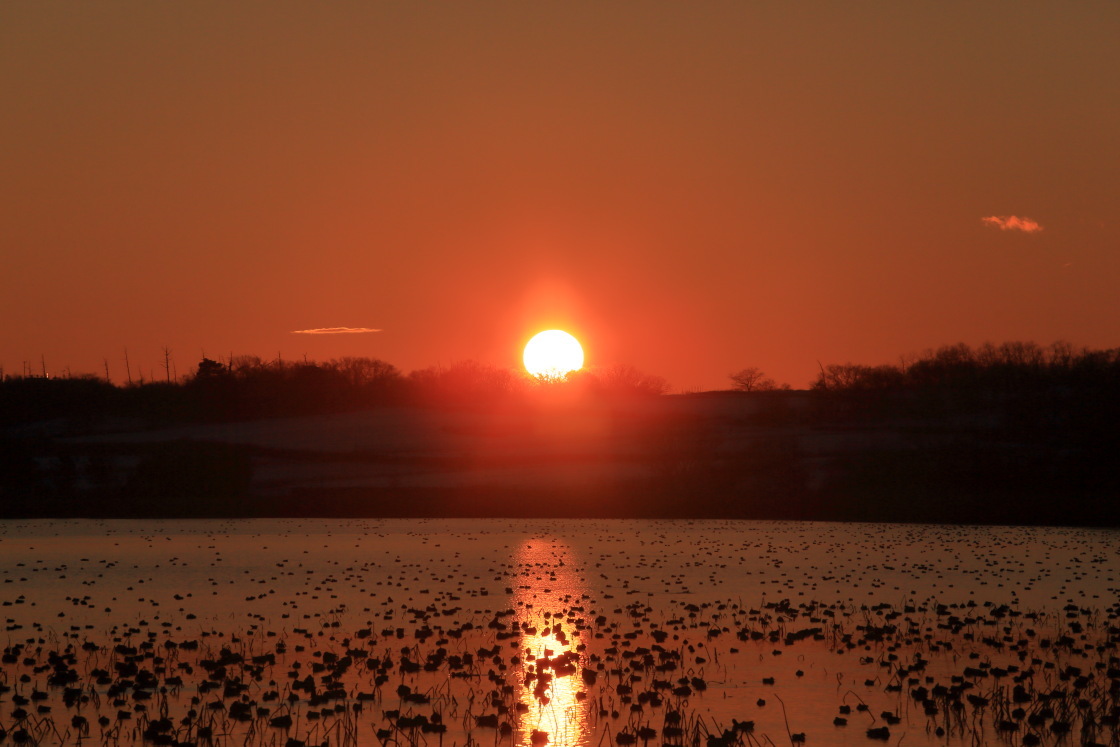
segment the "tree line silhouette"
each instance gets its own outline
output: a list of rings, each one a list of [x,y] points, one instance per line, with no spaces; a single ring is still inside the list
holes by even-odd
[[[483,405],[527,396],[540,391],[565,390],[589,397],[652,396],[668,392],[666,380],[624,365],[584,369],[559,380],[544,380],[508,369],[468,360],[404,373],[390,363],[369,357],[346,357],[318,362],[287,362],[251,356],[232,357],[226,362],[203,357],[192,375],[176,380],[120,385],[89,375],[50,378],[30,375],[0,377],[0,426],[63,418],[73,421],[111,417],[139,418],[151,421],[228,421],[264,417],[321,414],[382,406]],[[1026,341],[970,347],[962,342],[909,357],[894,365],[824,364],[810,385],[815,409],[823,418],[838,412],[846,417],[881,416],[887,413],[944,413],[1026,402],[1040,410],[1053,410],[1056,403],[1090,402],[1107,410],[1120,391],[1120,349],[1077,349],[1061,341],[1046,347]],[[789,390],[789,385],[778,385],[759,369],[751,366],[731,375],[733,389],[747,394]]]
[[[483,405],[530,395],[535,391],[563,389],[590,397],[649,396],[663,394],[669,389],[665,379],[622,365],[589,368],[572,373],[563,379],[541,379],[503,368],[470,360],[403,373],[389,362],[367,357],[347,357],[318,362],[287,362],[243,355],[223,362],[204,357],[193,374],[182,379],[120,385],[89,375],[49,378],[45,376],[5,376],[0,382],[0,426],[63,418],[73,421],[111,417],[139,418],[150,421],[225,421],[267,417],[321,414],[386,406]]]
[[[834,364],[823,366],[811,386],[813,390],[836,392],[872,391],[897,391],[935,389],[997,393],[1010,390],[1045,387],[1115,386],[1120,380],[1120,348],[1099,350],[1077,349],[1065,342],[1058,342],[1046,347],[1030,342],[1006,342],[999,345],[988,343],[974,349],[963,343],[943,347],[902,361],[897,365]]]

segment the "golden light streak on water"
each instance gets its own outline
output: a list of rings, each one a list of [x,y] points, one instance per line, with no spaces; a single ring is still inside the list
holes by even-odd
[[[524,541],[518,551],[517,560],[521,570],[529,572],[522,576],[514,595],[514,609],[522,632],[520,652],[521,659],[519,688],[522,711],[517,739],[518,747],[585,747],[589,741],[589,715],[581,664],[587,662],[582,653],[584,643],[575,623],[579,615],[569,613],[573,605],[579,605],[585,590],[575,570],[570,549],[561,541],[538,538]],[[547,743],[542,741],[539,732],[547,733]]]

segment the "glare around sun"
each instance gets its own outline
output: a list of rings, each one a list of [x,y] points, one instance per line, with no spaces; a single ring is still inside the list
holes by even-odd
[[[550,378],[558,378],[581,368],[584,361],[584,352],[578,340],[570,334],[561,330],[547,330],[537,334],[526,345],[523,355],[524,366],[529,373],[537,377]]]

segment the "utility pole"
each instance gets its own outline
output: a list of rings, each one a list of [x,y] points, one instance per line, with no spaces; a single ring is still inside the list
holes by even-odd
[[[111,380],[109,371],[109,367],[107,358],[103,359],[105,374],[106,381],[111,384]]]
[[[45,380],[47,377],[47,370],[45,364],[45,355],[41,354],[41,366],[42,376]]]
[[[164,361],[165,375],[167,383],[170,383],[171,378],[170,359],[170,350],[166,345],[163,348],[164,357]]]

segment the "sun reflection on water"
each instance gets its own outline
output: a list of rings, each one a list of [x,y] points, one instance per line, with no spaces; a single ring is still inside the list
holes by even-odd
[[[521,630],[520,700],[522,713],[517,743],[521,747],[582,747],[589,742],[589,721],[583,670],[585,645],[581,638],[582,628],[579,606],[585,590],[572,563],[571,550],[561,542],[537,538],[523,542],[516,558],[524,574],[514,594],[514,607]]]

